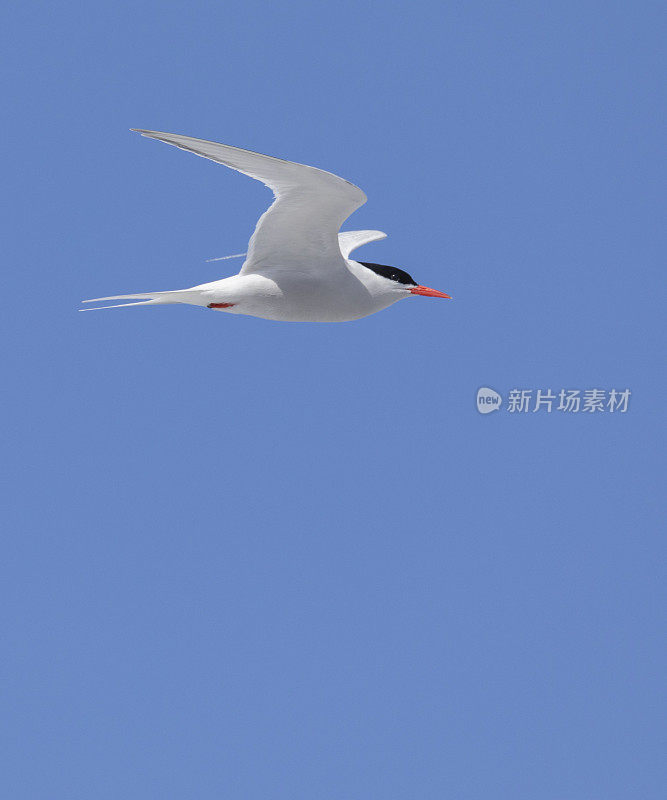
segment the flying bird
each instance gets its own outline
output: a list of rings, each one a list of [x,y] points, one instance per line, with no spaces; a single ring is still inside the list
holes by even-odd
[[[235,314],[243,314],[278,321],[338,322],[359,319],[384,309],[401,299],[416,296],[450,298],[446,293],[420,285],[405,271],[397,267],[351,260],[349,255],[361,245],[385,238],[385,232],[371,230],[338,232],[344,221],[368,199],[363,191],[348,181],[326,171],[235,147],[181,135],[135,129],[143,136],[161,141],[224,165],[262,182],[273,191],[274,201],[259,219],[248,246],[245,262],[237,275],[185,289],[112,296],[83,301],[88,303],[116,300],[139,301],[80,310],[141,305],[190,304]]]

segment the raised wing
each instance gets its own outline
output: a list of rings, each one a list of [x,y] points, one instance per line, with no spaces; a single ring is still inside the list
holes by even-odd
[[[348,259],[351,252],[364,244],[383,239],[387,237],[386,233],[380,231],[368,230],[362,231],[351,231],[339,232],[338,237],[339,248],[344,258]],[[246,256],[247,252],[225,256],[206,259],[206,263],[216,261],[227,260]]]
[[[369,230],[351,231],[340,232],[338,235],[339,246],[343,257],[347,259],[352,251],[365,244],[386,238],[387,234],[381,231]]]
[[[302,266],[311,269],[328,269],[345,266],[337,236],[340,225],[368,199],[359,188],[344,179],[316,168],[221,144],[180,135],[143,130],[136,130],[144,136],[162,141],[222,164],[260,181],[272,189],[276,200],[260,218],[249,243],[247,258],[241,270],[242,275],[269,267],[285,267]]]

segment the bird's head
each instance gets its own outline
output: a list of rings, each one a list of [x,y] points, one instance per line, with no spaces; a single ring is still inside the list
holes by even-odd
[[[389,266],[368,262],[358,262],[375,273],[381,279],[383,290],[399,295],[398,299],[402,296],[407,296],[411,294],[432,297],[451,299],[451,296],[441,291],[420,285],[405,271],[397,267]]]

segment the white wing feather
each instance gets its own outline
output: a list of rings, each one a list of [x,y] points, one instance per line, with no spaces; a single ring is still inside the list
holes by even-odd
[[[338,240],[341,253],[345,259],[349,258],[351,252],[364,244],[383,239],[387,237],[386,233],[380,231],[370,230],[362,231],[347,231],[338,233]],[[227,260],[246,256],[247,252],[225,256],[206,259],[206,263],[216,261]]]
[[[352,251],[365,244],[386,238],[387,234],[381,231],[369,230],[361,231],[345,231],[338,234],[339,245],[343,257],[347,259]]]
[[[363,191],[350,182],[322,170],[230,146],[180,135],[136,129],[144,136],[156,139],[220,163],[262,182],[274,191],[275,201],[260,218],[250,240],[247,258],[239,274],[245,274],[273,267],[287,267],[302,266],[310,270],[345,268],[337,235],[341,225],[367,199]]]

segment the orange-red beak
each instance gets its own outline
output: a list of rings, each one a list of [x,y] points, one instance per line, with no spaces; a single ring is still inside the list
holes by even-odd
[[[451,296],[441,291],[424,286],[419,285],[415,287],[410,288],[410,292],[414,294],[432,297],[451,299]]]

